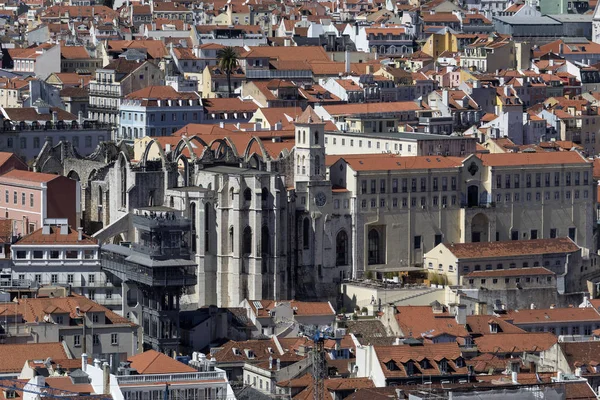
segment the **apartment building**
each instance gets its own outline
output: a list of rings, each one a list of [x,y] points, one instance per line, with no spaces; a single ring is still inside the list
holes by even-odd
[[[566,308],[532,309],[510,310],[499,317],[504,320],[528,332],[549,332],[555,335],[572,335],[577,336],[581,335],[591,337],[593,331],[600,328],[600,315],[596,309],[591,307],[578,308],[574,307]]]
[[[528,153],[471,155],[465,158],[434,156],[403,157],[376,155],[352,155],[328,160],[330,179],[336,186],[333,195],[333,212],[348,214],[354,219],[351,243],[352,265],[356,274],[363,264],[366,270],[381,272],[422,265],[423,256],[440,243],[482,242],[530,239],[532,234],[537,239],[569,236],[581,249],[583,259],[595,250],[592,232],[596,188],[592,179],[592,164],[575,151],[554,153]]]
[[[314,111],[325,120],[331,120],[343,132],[363,133],[365,134],[387,132],[398,132],[400,125],[418,121],[417,112],[423,109],[417,102],[409,101],[404,102],[366,103],[317,106]]]
[[[204,115],[204,108],[199,94],[195,92],[178,92],[170,86],[148,86],[125,96],[119,108],[121,115],[116,139],[134,140],[146,136],[167,136],[189,123],[201,123]]]
[[[479,277],[483,271],[493,272],[498,276],[492,279],[509,277],[497,275],[512,269],[511,275],[526,274],[527,268],[536,267],[546,268],[548,273],[560,276],[559,280],[561,289],[571,292],[585,285],[581,280],[583,274],[581,250],[569,237],[556,237],[558,230],[552,228],[547,239],[538,239],[539,232],[533,225],[527,234],[530,240],[518,240],[463,243],[441,243],[429,251],[424,256],[424,267],[430,271],[445,275],[450,284],[460,284],[462,276],[474,273],[474,276],[469,276],[468,280],[471,285],[475,276]]]
[[[225,371],[215,367],[214,359],[208,359],[204,354],[194,352],[192,360],[187,365],[155,350],[150,350],[131,356],[118,369],[116,380],[125,400],[133,400],[150,398],[154,399],[166,397],[171,398],[209,400],[215,399],[222,400],[231,400],[235,399]]]
[[[116,288],[101,269],[99,253],[100,248],[99,241],[82,233],[82,228],[73,229],[68,226],[66,219],[52,219],[44,221],[43,227],[20,239],[11,246],[12,274],[13,288],[17,282],[20,287],[63,286],[71,288],[72,292],[85,296],[98,303],[114,310],[121,310],[121,287]]]
[[[119,107],[123,98],[130,93],[151,85],[160,85],[164,83],[164,74],[155,64],[149,61],[144,61],[128,60],[125,58],[120,58],[95,71],[95,79],[90,81],[89,86],[89,98],[88,117],[99,122],[109,123],[117,126],[119,123]]]
[[[328,155],[365,154],[374,154],[389,153],[407,156],[437,155],[442,156],[462,156],[475,153],[476,149],[476,137],[454,136],[407,132],[373,133],[368,134],[348,132],[327,132],[325,136],[326,151]]]
[[[110,126],[92,121],[83,121],[82,114],[78,116],[57,107],[51,107],[39,98],[29,107],[0,108],[0,118],[3,122],[1,130],[0,149],[14,153],[26,160],[31,160],[38,156],[45,143],[49,141],[51,145],[69,141],[80,155],[84,156],[92,153],[100,143],[111,139]]]
[[[49,218],[66,218],[69,226],[75,228],[79,227],[80,209],[80,203],[79,199],[80,191],[79,182],[59,175],[40,173],[14,169],[0,176],[0,210],[4,210],[4,217],[14,221],[13,231],[15,235],[27,235],[42,227],[45,220]]]
[[[135,324],[87,298],[79,295],[69,295],[61,297],[20,298],[14,310],[17,317],[13,324],[7,324],[4,328],[7,334],[6,341],[11,344],[48,343],[62,342],[68,352],[76,357],[86,354],[93,358],[106,359],[118,363],[141,351],[141,327]],[[57,295],[57,291],[51,293]]]

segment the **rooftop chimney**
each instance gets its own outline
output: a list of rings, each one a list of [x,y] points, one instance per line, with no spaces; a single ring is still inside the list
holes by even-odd
[[[350,74],[351,70],[350,53],[347,49],[344,54],[345,60],[345,72],[346,74]]]
[[[110,374],[109,365],[107,362],[103,362],[103,394],[108,395],[110,392]]]
[[[83,238],[83,229],[84,228],[81,227],[77,228],[78,232],[78,241],[81,241]]]
[[[442,103],[446,106],[450,105],[449,104],[450,95],[448,90],[447,89],[443,89],[442,92]]]
[[[280,371],[281,366],[280,361],[280,359],[277,359],[276,363],[277,365],[277,371]]]
[[[83,353],[81,357],[82,357],[82,367],[81,369],[85,372],[87,368],[88,359],[88,355],[85,353]]]
[[[514,384],[518,384],[518,373],[516,372],[512,372],[511,375],[512,379],[512,383]]]

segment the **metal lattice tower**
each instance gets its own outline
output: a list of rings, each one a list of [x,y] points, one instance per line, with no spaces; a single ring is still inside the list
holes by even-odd
[[[312,372],[313,381],[314,387],[314,400],[323,400],[324,394],[324,383],[326,376],[326,367],[324,345],[324,339],[319,335],[314,338],[314,346],[312,354],[313,359]]]

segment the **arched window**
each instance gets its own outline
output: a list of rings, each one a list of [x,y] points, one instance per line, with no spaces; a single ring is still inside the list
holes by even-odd
[[[314,144],[319,144],[319,132],[317,129],[314,133]]]
[[[232,225],[229,229],[229,238],[230,248],[230,252],[233,252],[234,250],[234,229]]]
[[[268,226],[264,225],[261,229],[261,254],[264,255],[270,255],[270,241],[269,230]]]
[[[301,166],[300,161],[300,157],[298,154],[297,159],[297,174],[300,174],[300,170]]]
[[[263,187],[261,191],[261,197],[262,207],[264,208],[267,206],[268,202],[269,192],[267,188],[265,187]]]
[[[321,174],[320,157],[317,155],[315,155],[314,162],[315,166],[314,167],[314,173],[315,175],[319,175]]]
[[[305,156],[302,156],[302,174],[306,174],[305,160]]]
[[[304,218],[303,225],[303,248],[305,249],[309,249],[310,241],[310,223],[309,218]]]
[[[244,191],[244,197],[245,201],[251,201],[252,197],[252,193],[250,188],[246,188]]]
[[[376,229],[372,229],[368,235],[368,265],[375,264],[380,264],[380,237],[379,233]]]
[[[244,229],[243,233],[242,252],[243,255],[250,255],[252,252],[252,232],[251,228],[248,226]]]
[[[204,234],[205,250],[207,253],[210,252],[210,237],[209,233],[211,217],[211,210],[212,208],[210,203],[206,203],[205,205],[204,214]],[[233,248],[232,246],[232,250],[233,252]]]
[[[306,144],[306,131],[303,131],[302,134],[303,136],[302,143]]]
[[[190,217],[192,224],[192,241],[191,245],[193,253],[194,252],[196,252],[196,239],[197,235],[196,230],[196,204],[197,203],[194,202],[190,203]]]
[[[127,199],[127,173],[126,169],[125,160],[123,159],[120,170],[121,186],[121,206],[122,208],[126,207]]]
[[[348,234],[343,230],[338,233],[336,240],[336,265],[340,266],[344,265],[348,265]]]
[[[229,192],[230,192],[230,198],[232,202],[234,199],[234,190],[232,187]]]

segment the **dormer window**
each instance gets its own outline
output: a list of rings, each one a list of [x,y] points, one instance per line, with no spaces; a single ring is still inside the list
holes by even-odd
[[[441,374],[446,374],[447,372],[447,360],[443,359],[439,362],[439,370]]]
[[[246,355],[247,358],[249,359],[253,359],[255,358],[255,354],[252,350],[248,349],[245,349],[244,351]]]
[[[495,322],[490,322],[489,324],[490,328],[490,332],[493,333],[498,333],[498,324]]]
[[[406,374],[410,376],[414,374],[414,365],[412,361],[408,361],[406,364]]]
[[[389,360],[389,361],[385,363],[386,367],[389,371],[394,371],[398,370],[398,367],[394,361],[395,360]]]
[[[233,354],[237,356],[241,355],[240,351],[239,349],[234,347],[233,349],[232,347],[232,350]]]
[[[5,392],[5,398],[9,399],[13,399],[17,397],[16,395],[16,391],[11,389],[7,389]]]
[[[465,366],[465,364],[464,359],[460,358],[459,358],[457,359],[456,359],[455,363],[457,367],[461,368]]]
[[[426,369],[430,368],[430,365],[428,360],[427,359],[423,359],[420,363],[421,369]]]

